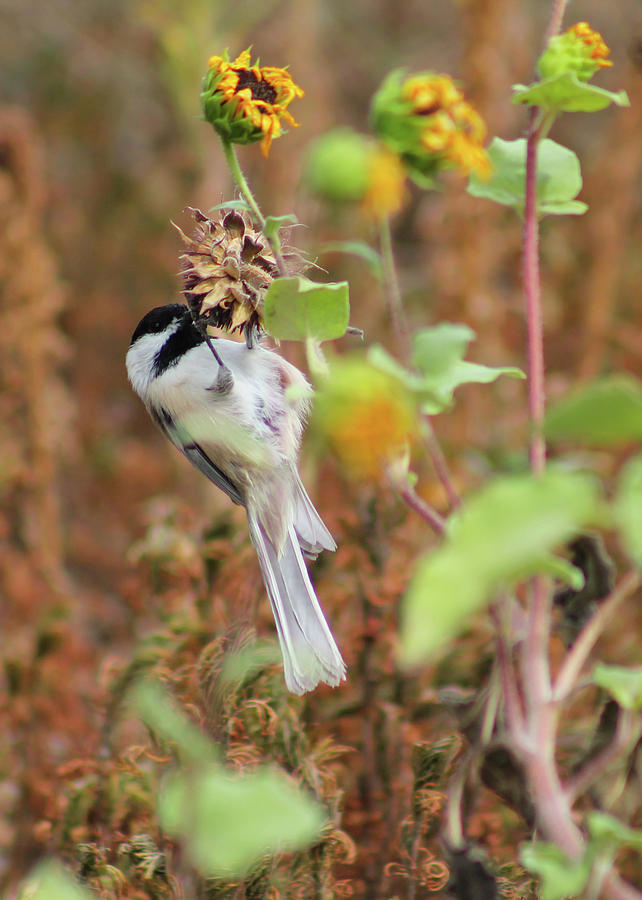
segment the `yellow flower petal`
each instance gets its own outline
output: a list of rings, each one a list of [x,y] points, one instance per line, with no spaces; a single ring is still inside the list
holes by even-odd
[[[214,71],[216,79],[213,83],[213,96],[220,95],[219,105],[208,119],[212,124],[233,141],[235,132],[229,125],[225,126],[222,122],[238,122],[246,118],[257,133],[238,130],[238,141],[247,143],[260,139],[262,152],[267,156],[272,140],[280,135],[282,130],[281,119],[293,126],[297,124],[286,108],[292,100],[303,96],[304,92],[294,81],[286,69],[275,67],[262,67],[257,64],[251,65],[250,47],[241,53],[230,63],[224,56],[212,56],[209,60],[209,67]]]

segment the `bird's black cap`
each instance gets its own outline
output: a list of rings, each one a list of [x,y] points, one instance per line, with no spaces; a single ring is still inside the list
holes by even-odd
[[[157,307],[151,310],[141,319],[133,333],[131,340],[130,345],[134,343],[139,338],[147,334],[159,333],[163,331],[173,322],[179,323],[189,317],[189,312],[186,306],[177,303]]]

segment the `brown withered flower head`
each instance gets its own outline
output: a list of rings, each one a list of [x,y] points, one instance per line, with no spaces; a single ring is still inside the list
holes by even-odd
[[[245,333],[248,338],[263,327],[263,304],[266,291],[272,282],[279,274],[276,261],[265,236],[254,228],[247,214],[239,210],[221,211],[219,218],[213,220],[198,209],[187,207],[196,225],[190,237],[175,225],[187,249],[180,256],[184,295],[195,321],[231,332]],[[283,257],[289,274],[294,274],[302,268],[300,255],[284,247]]]

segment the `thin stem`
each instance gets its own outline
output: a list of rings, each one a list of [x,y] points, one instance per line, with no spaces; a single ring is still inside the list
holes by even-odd
[[[530,598],[528,610],[528,621],[522,656],[522,672],[527,711],[530,723],[531,735],[535,740],[539,730],[539,719],[543,712],[543,707],[550,702],[552,694],[548,650],[551,626],[551,607],[550,582],[545,576],[539,575],[533,578],[530,585]]]
[[[497,654],[497,660],[504,703],[505,724],[508,732],[516,746],[521,745],[524,739],[525,729],[524,718],[518,688],[516,674],[511,658],[512,649],[508,642],[504,620],[504,612],[509,601],[506,597],[490,605],[490,615],[494,625]]]
[[[410,508],[417,512],[421,518],[429,524],[438,535],[443,535],[445,530],[445,522],[444,518],[418,495],[413,487],[405,480],[395,483],[400,495]]]
[[[274,257],[280,276],[284,277],[288,274],[278,241],[272,239],[265,233],[266,221],[256,200],[249,184],[240,166],[234,144],[221,138],[225,158],[233,178],[242,196],[249,208],[255,223],[264,234]]]
[[[380,222],[379,234],[382,263],[382,274],[383,288],[398,348],[404,359],[410,360],[412,349],[409,330],[405,318],[401,291],[395,263],[390,222],[387,217],[383,217]],[[424,439],[437,477],[444,488],[451,510],[461,505],[461,500],[454,486],[447,462],[434,431],[430,417],[424,415]]]
[[[539,254],[539,228],[536,191],[538,130],[537,125],[537,108],[533,107],[530,113],[526,152],[526,168],[523,243],[523,277],[525,296],[528,339],[529,401],[529,416],[531,428],[530,451],[530,460],[533,473],[539,475],[543,473],[546,462],[546,448],[543,432],[545,407],[543,330]]]
[[[465,843],[465,834],[463,823],[462,808],[465,784],[470,772],[470,768],[472,760],[472,754],[468,753],[464,758],[460,759],[457,770],[451,780],[448,788],[446,816],[444,831],[448,846],[454,849],[463,847]]]
[[[222,139],[221,141],[226,160],[234,180],[241,193],[242,197],[248,205],[257,226],[262,230],[265,228],[265,219],[260,209],[247,180],[240,166],[234,145],[228,141]]]
[[[501,688],[501,674],[495,666],[490,673],[488,695],[481,726],[479,740],[483,748],[490,743],[493,736],[497,722],[498,713],[500,705],[502,693]]]
[[[430,416],[426,414],[424,417],[424,435],[427,448],[437,477],[446,493],[451,510],[461,506],[462,501],[454,485],[448,465],[440,444],[435,434]]]
[[[636,572],[631,572],[624,577],[611,593],[600,605],[596,612],[583,628],[566,657],[557,676],[554,688],[554,699],[559,702],[567,698],[575,686],[578,677],[594,645],[607,624],[612,621],[616,610],[640,585],[640,574]]]
[[[623,755],[639,737],[639,728],[631,711],[620,708],[615,733],[612,740],[598,755],[591,759],[571,778],[566,782],[565,789],[570,802],[585,792],[589,786],[603,776],[611,763],[621,759]]]
[[[526,711],[526,725],[528,748],[523,754],[523,761],[532,789],[538,824],[545,836],[555,841],[571,859],[582,855],[583,842],[581,833],[572,820],[571,810],[563,791],[555,761],[556,712],[551,702],[551,683],[548,647],[550,636],[552,599],[548,579],[541,575],[531,579],[528,611],[528,625],[521,656],[521,672]],[[522,268],[526,310],[528,373],[528,404],[530,428],[529,456],[531,469],[535,476],[543,475],[546,465],[546,446],[543,431],[545,407],[544,352],[541,284],[539,250],[539,224],[537,204],[537,151],[541,134],[538,108],[534,107],[530,110],[527,134]],[[556,28],[561,9],[560,0],[554,0],[551,28]]]
[[[561,29],[564,16],[569,0],[555,0],[552,10],[551,15],[544,40],[544,46],[546,46],[551,38],[557,34],[558,34]]]
[[[406,359],[410,356],[411,346],[409,332],[403,308],[401,292],[395,265],[390,224],[389,218],[384,216],[380,219],[379,236],[382,265],[382,276],[385,298],[387,302],[392,326],[399,349]]]

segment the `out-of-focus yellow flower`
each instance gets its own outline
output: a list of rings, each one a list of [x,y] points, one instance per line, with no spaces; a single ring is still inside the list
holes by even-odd
[[[293,126],[297,124],[287,109],[293,99],[304,96],[304,92],[294,81],[286,69],[275,67],[261,67],[258,63],[252,64],[249,47],[230,62],[226,52],[221,56],[213,56],[208,60],[209,69],[204,79],[201,102],[205,117],[225,140],[242,144],[260,141],[262,153],[267,156],[273,139],[279,137],[282,132],[282,120]]]
[[[599,69],[612,66],[612,61],[608,60],[610,50],[599,33],[591,28],[587,22],[578,22],[563,33],[552,37],[538,62],[538,69],[542,77],[548,78],[572,71],[581,81],[588,81]]]
[[[405,453],[409,442],[417,432],[417,416],[415,404],[402,384],[395,378],[376,368],[361,358],[345,358],[336,361],[331,367],[329,376],[316,394],[314,420],[317,427],[339,458],[346,470],[352,477],[365,480],[376,478],[386,466]]]
[[[379,146],[371,151],[367,164],[367,186],[362,201],[362,207],[367,215],[377,220],[386,218],[402,209],[406,195],[406,170],[399,156],[383,146]]]
[[[372,112],[373,127],[382,140],[406,163],[414,177],[430,181],[441,169],[454,168],[465,174],[472,172],[483,178],[490,176],[491,165],[483,145],[486,134],[486,127],[481,117],[464,96],[450,76],[428,72],[406,77],[400,72],[393,72],[386,80],[373,99]]]
[[[348,128],[338,128],[323,135],[310,148],[304,172],[306,183],[313,192],[331,203],[358,203],[368,217],[378,219],[394,214],[402,207],[406,195],[405,186],[407,175],[406,169],[400,157],[379,141]]]
[[[463,95],[449,76],[428,74],[411,77],[404,83],[403,96],[412,102],[412,115],[424,117],[424,124],[421,130],[421,142],[429,152],[443,154],[444,158],[465,174],[473,171],[480,177],[490,176],[491,166],[483,144],[486,134],[486,127],[481,117]]]

